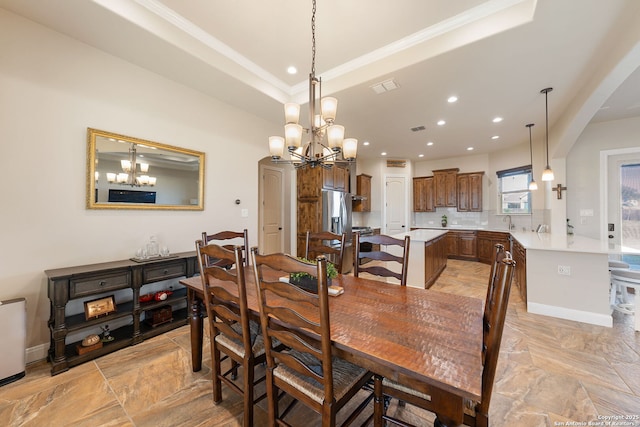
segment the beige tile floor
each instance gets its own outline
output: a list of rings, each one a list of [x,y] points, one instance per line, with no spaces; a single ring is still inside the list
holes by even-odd
[[[211,399],[210,358],[206,345],[203,371],[196,373],[191,372],[188,328],[186,326],[140,344],[97,359],[53,377],[46,362],[36,363],[28,367],[26,378],[0,388],[0,426],[240,426],[242,418],[242,403],[239,397],[225,389],[222,404],[214,405]],[[596,425],[600,417],[619,416],[632,418],[640,415],[640,332],[633,332],[631,317],[614,313],[614,328],[601,327],[529,314],[514,287],[510,302],[490,412],[492,427]],[[484,298],[489,266],[449,259],[448,267],[432,289]],[[418,426],[432,426],[434,415],[409,406],[400,409],[393,403],[389,411],[401,411]],[[314,414],[300,408],[292,416],[294,425],[309,426],[319,425]],[[265,403],[256,405],[256,426],[266,425]],[[616,425],[640,426],[640,419],[635,418]]]

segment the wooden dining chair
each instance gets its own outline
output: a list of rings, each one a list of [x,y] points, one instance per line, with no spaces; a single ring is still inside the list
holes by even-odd
[[[322,416],[322,427],[336,426],[336,413],[355,396],[372,377],[370,372],[334,355],[330,332],[329,300],[327,286],[326,257],[320,256],[315,264],[309,264],[285,254],[258,255],[256,248],[252,248],[252,254],[263,334],[266,344],[268,405],[270,425],[288,425],[285,419],[294,404],[300,402]],[[318,278],[318,293],[311,293],[277,278],[270,280],[263,274],[264,270],[276,270],[282,276],[298,272],[303,272]],[[371,392],[362,391],[364,399],[347,417],[343,425],[349,425],[361,414],[373,397]],[[296,399],[280,413],[277,397],[280,390]],[[275,338],[285,345],[285,349],[278,349],[270,345]]]
[[[242,249],[242,255],[243,265],[248,266],[249,264],[249,259],[248,232],[246,228],[241,232],[227,231],[223,231],[211,234],[202,231],[202,240],[206,246],[207,245],[213,242],[230,250],[236,245],[241,245]],[[219,260],[207,258],[207,265],[216,265],[229,268],[230,264],[221,265]],[[232,242],[226,242],[227,240],[232,240]]]
[[[367,273],[382,277],[392,277],[398,279],[401,286],[406,286],[408,266],[410,237],[406,235],[403,239],[399,239],[386,235],[380,235],[362,236],[358,233],[354,233],[355,239],[353,247],[354,253],[354,276],[358,278],[360,273]],[[365,264],[361,265],[361,261],[367,259],[375,261],[390,262],[396,262],[400,264],[400,272],[393,271],[383,264],[375,263],[369,266]],[[392,254],[388,250],[389,245],[397,247],[401,255]],[[369,251],[361,250],[362,243],[371,243],[365,247],[369,246],[373,249]],[[386,251],[378,250],[375,245],[387,246]]]
[[[307,231],[306,236],[306,241],[305,258],[311,260],[321,255],[325,255],[329,261],[333,263],[339,273],[342,273],[342,266],[344,258],[344,254],[346,239],[346,233],[338,234],[326,231],[316,232]]]
[[[204,294],[204,302],[209,322],[213,385],[213,399],[216,404],[222,401],[222,382],[235,392],[243,396],[244,402],[244,427],[253,426],[253,405],[266,397],[266,393],[254,398],[254,386],[265,380],[266,375],[255,380],[254,369],[259,363],[264,363],[266,359],[264,343],[258,322],[250,320],[247,304],[244,270],[242,266],[242,246],[236,246],[230,250],[215,244],[206,245],[199,239],[196,244]],[[235,382],[239,365],[243,368],[242,387]],[[226,371],[222,372],[221,363],[228,358],[232,366]],[[215,259],[220,261],[220,265],[206,266],[207,259]],[[234,265],[240,267],[232,270],[221,266]],[[222,359],[221,354],[226,355]]]
[[[412,405],[436,413],[436,419],[433,425],[457,425],[462,423],[471,427],[489,427],[489,409],[506,315],[512,280],[515,269],[515,260],[506,257],[497,263],[494,286],[489,286],[486,293],[491,294],[489,317],[483,321],[484,330],[489,332],[483,335],[482,364],[483,362],[481,397],[479,401],[464,400],[464,410],[459,419],[455,420],[446,419],[438,413],[450,403],[446,393],[432,385],[417,381],[403,378],[401,382],[395,381],[378,376],[374,376],[374,390],[375,394],[374,409],[375,425],[381,425],[384,421],[403,426],[412,426],[407,422],[386,414],[385,397],[397,398]]]

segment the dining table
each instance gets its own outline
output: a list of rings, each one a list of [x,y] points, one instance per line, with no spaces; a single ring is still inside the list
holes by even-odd
[[[481,299],[432,290],[401,286],[371,279],[339,274],[331,283],[344,288],[344,293],[329,299],[331,337],[337,355],[376,374],[400,383],[424,382],[428,385],[432,399],[444,403],[435,415],[443,426],[456,426],[462,424],[465,399],[480,400],[482,383],[482,327],[483,303]],[[193,371],[200,371],[202,364],[203,334],[203,318],[206,314],[203,303],[203,284],[200,275],[179,280],[187,289]],[[244,266],[248,307],[253,317],[260,318],[253,266]],[[278,272],[264,270],[263,277],[278,280]]]

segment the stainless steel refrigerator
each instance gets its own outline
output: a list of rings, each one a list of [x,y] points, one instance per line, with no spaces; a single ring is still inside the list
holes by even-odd
[[[352,197],[350,193],[328,190],[322,190],[323,201],[322,226],[324,231],[329,231],[336,234],[346,233],[346,242],[344,250],[343,270],[342,273],[347,273],[351,271],[353,265],[352,240]]]

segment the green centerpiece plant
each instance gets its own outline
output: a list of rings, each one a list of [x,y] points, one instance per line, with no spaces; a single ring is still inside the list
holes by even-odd
[[[447,225],[447,217],[446,215],[442,215],[441,219],[441,223],[442,227],[446,227]]]
[[[289,279],[290,283],[305,289],[313,292],[317,292],[317,278],[306,273],[302,272],[298,272],[294,273],[290,273]],[[327,273],[328,285],[331,285],[331,280],[336,277],[337,277],[338,273],[336,267],[330,262],[326,262],[327,269]],[[304,262],[313,265],[317,262],[305,258],[299,257],[298,259]]]

